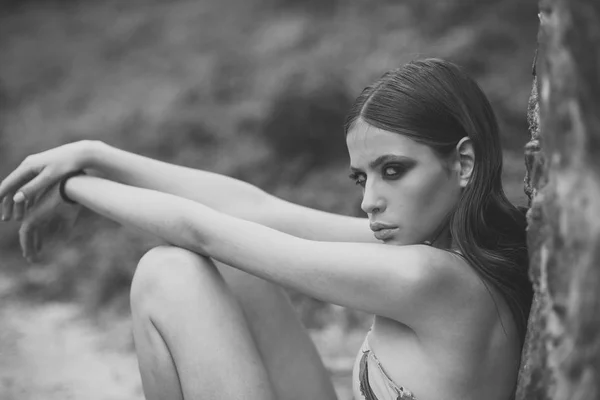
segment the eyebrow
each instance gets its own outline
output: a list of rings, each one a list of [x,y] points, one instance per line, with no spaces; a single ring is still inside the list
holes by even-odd
[[[393,161],[402,163],[408,166],[415,164],[415,160],[411,158],[404,156],[390,154],[386,154],[378,157],[373,161],[368,164],[371,169],[375,169],[385,162]],[[350,166],[350,171],[354,172],[362,171],[360,169],[352,166]]]

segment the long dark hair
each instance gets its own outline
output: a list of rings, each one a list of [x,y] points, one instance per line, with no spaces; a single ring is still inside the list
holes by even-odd
[[[454,151],[460,139],[467,136],[472,140],[475,156],[474,168],[470,181],[464,189],[456,208],[447,220],[452,237],[462,254],[482,277],[484,283],[493,285],[504,297],[513,315],[522,344],[524,339],[533,292],[528,276],[528,253],[526,239],[526,209],[515,207],[505,196],[501,183],[502,163],[502,152],[497,121],[490,103],[475,81],[468,76],[457,66],[449,62],[437,59],[427,59],[411,62],[400,68],[387,72],[377,81],[363,90],[355,102],[346,120],[345,128],[346,134],[358,118],[375,127],[404,135],[433,149],[444,160]]]

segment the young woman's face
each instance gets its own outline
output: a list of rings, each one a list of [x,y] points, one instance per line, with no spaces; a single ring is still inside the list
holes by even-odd
[[[404,135],[382,130],[369,125],[359,119],[349,131],[346,139],[350,156],[352,176],[363,189],[362,210],[367,213],[376,238],[387,244],[403,245],[420,243],[431,239],[447,214],[455,207],[461,192],[459,177],[460,163],[455,166],[443,163],[430,147],[419,143]]]

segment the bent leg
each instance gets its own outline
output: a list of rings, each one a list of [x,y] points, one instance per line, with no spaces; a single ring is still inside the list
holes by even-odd
[[[148,400],[161,399],[275,399],[270,385],[268,376],[247,326],[242,311],[211,260],[177,248],[164,246],[153,249],[140,260],[132,286],[131,294],[135,341],[145,394]]]
[[[329,372],[325,367],[314,343],[300,321],[287,296],[281,287],[216,261],[220,272],[238,300],[246,317],[246,320],[269,376],[277,400],[303,400],[307,399],[336,400],[336,395]]]
[[[197,391],[208,398],[251,398],[288,400],[305,399],[335,399],[335,393],[328,374],[309,336],[303,328],[283,291],[277,286],[219,263],[220,275],[210,260],[181,248],[163,246],[152,250],[141,259],[132,288],[132,308],[134,316],[134,332],[144,387],[149,400],[156,398],[184,398],[196,398]],[[234,393],[225,395],[222,389],[231,385],[232,380],[236,380]],[[186,391],[189,380],[194,386],[190,386],[194,397]],[[248,394],[246,386],[257,393],[255,398]],[[207,395],[206,388],[212,388],[214,395]],[[240,357],[245,360],[238,366]]]

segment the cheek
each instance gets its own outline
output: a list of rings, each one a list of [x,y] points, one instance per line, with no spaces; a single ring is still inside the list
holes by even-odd
[[[411,201],[416,207],[427,208],[434,204],[439,203],[441,193],[445,192],[445,188],[448,182],[436,175],[432,174],[422,174],[416,174],[406,181],[405,193],[411,197]]]
[[[399,189],[399,198],[403,200],[401,205],[405,220],[416,221],[424,228],[430,225],[437,225],[441,219],[456,204],[458,186],[448,176],[439,174],[432,174],[428,176],[421,174],[421,176],[413,176],[414,179],[408,180]]]

